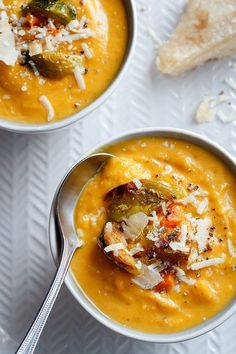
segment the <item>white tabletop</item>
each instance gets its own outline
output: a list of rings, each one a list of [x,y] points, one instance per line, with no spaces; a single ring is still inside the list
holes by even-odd
[[[221,144],[233,154],[236,149],[236,123],[224,125],[216,119],[211,124],[197,125],[194,121],[194,111],[204,95],[216,95],[224,88],[223,81],[226,76],[232,74],[227,61],[211,62],[181,77],[175,78],[167,78],[157,72],[155,65],[156,50],[152,39],[148,33],[148,25],[152,28],[161,40],[165,40],[179,19],[185,0],[136,0],[139,19],[139,33],[136,53],[127,75],[117,90],[105,105],[80,122],[66,130],[51,134],[30,136],[13,134],[0,131],[0,329],[0,354],[12,354],[26,332],[45,295],[55,270],[48,245],[47,222],[51,200],[57,184],[69,165],[85,151],[93,145],[119,133],[134,128],[152,126],[170,126],[188,129],[205,134]],[[236,354],[236,315],[215,331],[189,342],[169,345],[148,344],[125,338],[112,332],[101,325],[83,310],[65,287],[63,287],[41,339],[36,352],[40,354],[175,354],[197,354],[201,353],[216,354]]]

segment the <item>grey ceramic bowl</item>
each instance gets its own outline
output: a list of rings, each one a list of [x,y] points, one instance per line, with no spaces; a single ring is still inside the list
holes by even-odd
[[[106,100],[112,93],[115,90],[122,79],[128,67],[134,52],[135,45],[136,41],[137,31],[137,17],[136,13],[135,0],[123,0],[125,5],[128,17],[128,23],[129,31],[128,44],[125,57],[122,65],[118,73],[115,78],[106,90],[94,101],[82,110],[79,112],[67,117],[60,121],[50,123],[42,124],[33,124],[19,123],[10,121],[0,117],[0,129],[6,130],[19,133],[34,133],[51,132],[68,126],[78,121],[86,116],[105,102]]]
[[[170,343],[183,341],[191,339],[201,335],[213,329],[221,324],[236,312],[236,298],[225,308],[216,315],[207,321],[197,326],[195,326],[187,330],[171,334],[151,334],[127,328],[109,318],[98,309],[89,299],[76,282],[71,271],[67,276],[65,282],[68,288],[77,301],[96,319],[103,324],[116,332],[132,338],[144,341],[159,343]],[[184,140],[184,141],[196,144],[211,152],[224,161],[235,175],[236,177],[236,160],[224,149],[214,142],[193,132],[172,128],[147,128],[149,129],[136,130],[122,135],[105,142],[94,148],[85,154],[81,159],[104,148],[105,146],[132,138],[152,136],[161,137],[170,137]],[[54,216],[55,210],[55,197],[54,199],[50,214],[49,229],[51,250],[55,261],[58,262],[60,251],[60,246],[56,237],[55,222]]]

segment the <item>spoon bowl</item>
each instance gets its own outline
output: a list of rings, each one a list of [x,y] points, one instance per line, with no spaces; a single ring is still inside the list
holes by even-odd
[[[74,210],[81,193],[84,188],[89,181],[112,156],[112,155],[105,153],[101,153],[99,154],[95,154],[81,161],[73,166],[64,177],[62,182],[59,187],[56,198],[56,218],[60,233],[63,243],[68,242],[71,246],[78,245],[78,237],[76,231],[74,227]]]
[[[32,354],[34,351],[51,310],[54,304],[60,289],[63,283],[69,267],[72,258],[74,253],[81,245],[74,226],[74,213],[75,207],[82,191],[91,178],[98,173],[102,167],[113,155],[103,153],[102,153],[89,156],[73,166],[65,175],[57,191],[55,199],[56,204],[55,213],[55,218],[57,225],[57,231],[60,235],[61,247],[62,251],[61,252],[60,263],[51,286],[41,307],[31,327],[17,351],[16,354]]]

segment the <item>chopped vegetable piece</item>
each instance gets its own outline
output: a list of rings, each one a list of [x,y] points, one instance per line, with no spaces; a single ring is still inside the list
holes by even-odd
[[[44,53],[32,56],[31,59],[33,61],[41,75],[50,78],[58,78],[66,75],[72,73],[77,66],[81,65],[82,60],[80,56],[74,55],[68,55],[56,52],[44,52]]]
[[[163,200],[170,200],[182,197],[182,191],[174,186],[166,183],[158,182],[144,179],[140,181],[142,186],[138,189],[134,182],[130,182],[115,188],[108,193],[105,198],[105,201],[107,205],[109,220],[119,222],[133,214],[135,214],[139,212],[143,212],[147,214],[150,212],[161,208],[161,204]]]
[[[161,221],[161,226],[169,227],[170,228],[174,228],[179,225],[180,225],[183,220],[184,216],[184,208],[183,204],[179,203],[172,203],[168,208],[168,215],[164,218]]]
[[[173,199],[182,198],[184,195],[185,194],[183,190],[180,186],[176,186],[172,184],[170,184],[166,182],[157,181],[147,180],[141,180],[142,183],[145,188],[151,191],[153,189],[158,196],[158,197],[165,200],[169,200]]]
[[[168,228],[168,229],[164,227],[163,233],[158,235],[160,236],[159,237],[150,248],[148,245],[146,249],[146,254],[148,258],[150,261],[155,260],[161,260],[165,262],[167,262],[172,266],[177,264],[180,262],[185,264],[188,258],[187,255],[182,252],[178,250],[173,250],[170,246],[171,243],[177,241],[181,232],[177,229],[173,231],[172,229]]]
[[[170,273],[166,273],[162,274],[163,281],[156,286],[155,290],[159,292],[166,291],[164,292],[169,292],[173,287],[175,284],[175,282],[174,275]]]
[[[36,16],[42,16],[48,18],[54,19],[57,22],[64,25],[68,24],[68,23],[76,18],[77,13],[75,8],[73,5],[66,1],[58,0],[32,0],[27,4],[22,6],[22,14],[25,15],[32,14]]]
[[[40,24],[42,20],[41,19],[40,17],[37,17],[31,14],[28,14],[26,17],[27,20],[31,28],[32,27]]]

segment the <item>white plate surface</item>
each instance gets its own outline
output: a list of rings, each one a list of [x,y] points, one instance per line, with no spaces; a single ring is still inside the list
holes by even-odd
[[[0,131],[0,354],[12,354],[26,332],[46,292],[55,271],[48,244],[47,226],[48,214],[53,194],[60,179],[69,166],[85,151],[103,140],[133,128],[152,126],[173,126],[192,130],[207,136],[218,142],[234,155],[236,152],[236,123],[224,125],[216,119],[211,124],[197,125],[194,121],[194,111],[204,95],[217,95],[222,89],[227,90],[222,81],[234,71],[228,67],[229,60],[218,62],[212,62],[182,77],[168,78],[159,74],[155,68],[155,48],[147,29],[150,25],[162,40],[166,39],[176,24],[186,0],[136,0],[139,19],[139,32],[136,53],[127,75],[118,89],[105,105],[84,120],[64,131],[50,134],[27,136]],[[216,330],[195,340],[183,343],[168,345],[149,344],[131,340],[116,334],[105,328],[87,314],[64,287],[60,294],[35,353],[42,354],[190,354],[206,353],[211,354],[236,354],[236,315]],[[235,94],[231,93],[233,102]]]

